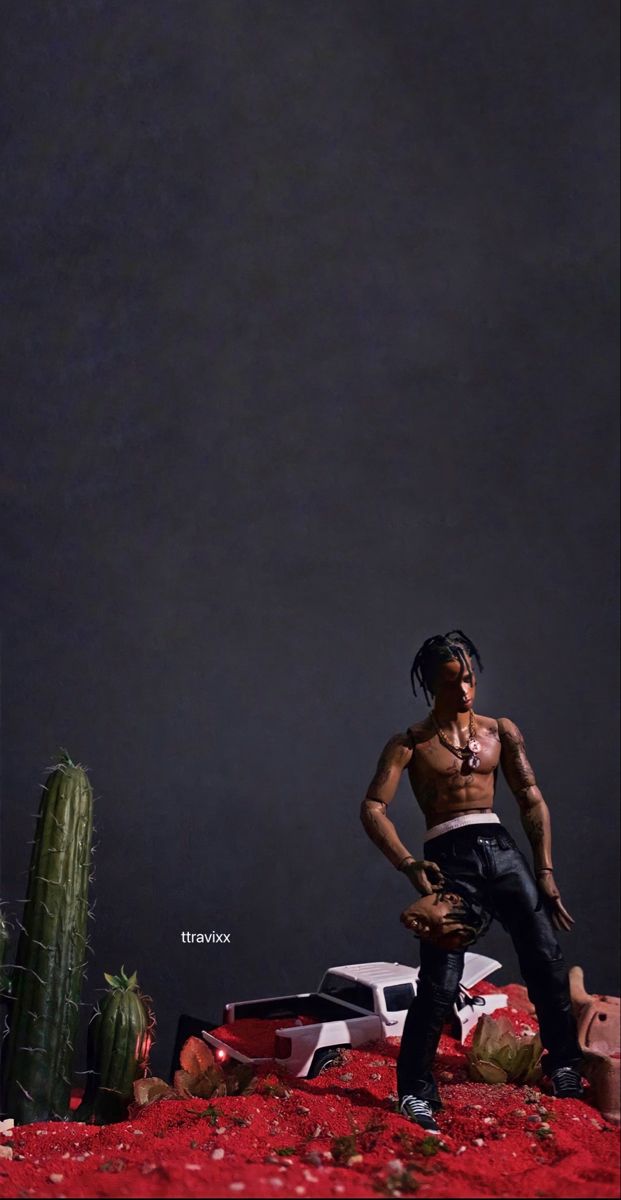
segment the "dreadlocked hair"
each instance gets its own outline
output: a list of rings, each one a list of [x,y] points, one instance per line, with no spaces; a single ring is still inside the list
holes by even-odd
[[[443,663],[456,658],[467,669],[466,653],[475,659],[481,672],[483,667],[478,650],[472,641],[461,630],[455,629],[444,635],[435,635],[427,639],[419,649],[414,659],[410,673],[413,692],[416,696],[416,680],[421,684],[427,703],[430,703],[430,695],[434,694],[434,678],[438,668]]]
[[[460,922],[469,932],[469,940],[464,944],[471,944],[486,933],[491,923],[493,913],[480,905],[474,907],[464,896],[460,895],[460,905],[450,909],[447,915],[449,920]],[[447,882],[437,893],[437,903],[443,900],[454,891],[454,887]]]
[[[451,905],[441,918],[443,929],[438,940],[427,933],[412,931],[416,937],[423,941],[429,939],[441,945],[444,937],[458,934],[460,949],[471,945],[487,932],[493,917],[493,910],[486,905],[466,897],[462,892],[457,890],[456,885],[445,876],[444,885],[433,893],[433,906],[439,906],[445,904]],[[416,913],[417,903],[401,915],[402,920],[411,912]]]

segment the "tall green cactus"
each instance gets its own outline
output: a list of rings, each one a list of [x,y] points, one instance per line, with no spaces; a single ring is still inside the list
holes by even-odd
[[[14,999],[4,1074],[4,1111],[19,1124],[52,1119],[69,1120],[74,1045],[79,1025],[79,1003],[85,960],[93,805],[92,790],[84,769],[73,762],[65,750],[43,786],[37,829],[32,853],[23,922],[17,950],[13,984]]]

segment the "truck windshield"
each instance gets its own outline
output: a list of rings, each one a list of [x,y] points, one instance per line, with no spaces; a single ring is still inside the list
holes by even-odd
[[[334,972],[327,972],[320,985],[319,991],[343,1001],[357,1006],[371,1012],[374,1012],[374,996],[371,988],[339,974]]]

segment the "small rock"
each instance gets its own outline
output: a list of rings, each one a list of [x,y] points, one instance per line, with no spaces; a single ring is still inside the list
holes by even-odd
[[[306,1190],[304,1186],[302,1185],[297,1185],[294,1190],[296,1194],[301,1195],[305,1194]]]
[[[13,1159],[13,1151],[12,1147],[3,1145],[0,1148],[0,1158]]]
[[[268,1180],[268,1183],[273,1187],[278,1188],[282,1188],[284,1185],[282,1180],[278,1177],[273,1177]]]
[[[467,1148],[464,1144],[457,1149],[456,1153],[457,1155],[461,1154],[466,1151]]]
[[[315,1151],[310,1151],[306,1156],[308,1162],[315,1166],[321,1166],[323,1160],[321,1154]]]
[[[474,1145],[481,1147],[485,1144],[483,1138],[475,1138],[474,1141]]]
[[[136,1136],[144,1136],[144,1131],[143,1131],[139,1129],[134,1129],[132,1133]]]
[[[343,1081],[349,1082],[349,1081],[353,1080],[353,1073],[349,1072],[346,1072],[339,1075],[339,1078]]]
[[[490,1116],[483,1118],[484,1123],[488,1124],[492,1124],[495,1123],[496,1119],[494,1116]]]
[[[49,1181],[56,1184],[62,1182],[63,1178],[64,1178],[63,1174],[53,1173],[48,1176]]]
[[[215,1134],[220,1135],[224,1134],[226,1132],[226,1128],[224,1127],[217,1127],[215,1130]]]
[[[349,1167],[357,1164],[363,1162],[363,1155],[359,1154],[354,1154],[347,1159],[346,1164]]]
[[[403,1171],[403,1162],[399,1159],[391,1159],[387,1164],[387,1168],[389,1171],[397,1173]]]
[[[370,1080],[377,1081],[381,1079],[381,1074],[377,1072],[371,1072],[369,1076]]]
[[[224,1158],[224,1148],[218,1147],[212,1151],[211,1156],[212,1160],[220,1160]]]
[[[295,1110],[297,1114],[302,1115],[308,1115],[311,1110],[303,1105],[298,1105]]]
[[[201,1170],[201,1165],[199,1164],[190,1163],[186,1163],[185,1166],[186,1169],[196,1171]]]
[[[240,1181],[236,1181],[229,1184],[229,1190],[237,1191],[241,1191],[245,1189],[246,1184]]]
[[[310,1171],[304,1169],[304,1178],[308,1181],[306,1182],[314,1183],[318,1182],[318,1176],[313,1175]]]

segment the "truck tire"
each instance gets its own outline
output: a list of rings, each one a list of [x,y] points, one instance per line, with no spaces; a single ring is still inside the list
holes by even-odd
[[[313,1078],[317,1076],[337,1060],[341,1049],[347,1049],[351,1047],[347,1044],[341,1046],[337,1046],[327,1047],[317,1050],[314,1055],[310,1068],[306,1078]]]

